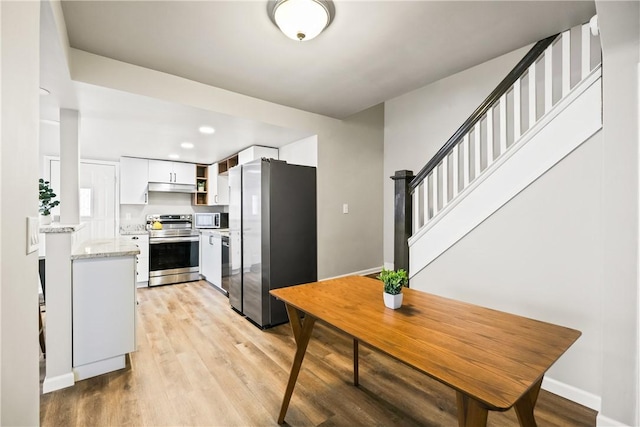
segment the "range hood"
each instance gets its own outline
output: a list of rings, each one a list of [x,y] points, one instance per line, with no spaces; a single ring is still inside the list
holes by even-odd
[[[167,192],[192,193],[196,193],[196,184],[185,184],[167,183],[153,182],[149,182],[148,187],[148,191],[163,192]]]

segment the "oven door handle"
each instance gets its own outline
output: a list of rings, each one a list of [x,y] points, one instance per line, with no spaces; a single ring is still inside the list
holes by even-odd
[[[169,243],[192,242],[198,242],[200,237],[196,236],[190,236],[188,237],[178,237],[170,238],[172,237],[162,238],[152,238],[149,240],[149,244],[158,244]]]

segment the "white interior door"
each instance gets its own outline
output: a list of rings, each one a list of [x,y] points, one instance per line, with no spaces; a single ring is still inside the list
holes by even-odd
[[[80,218],[81,222],[86,222],[90,232],[90,239],[117,237],[117,220],[119,213],[117,195],[117,165],[113,163],[83,160],[80,162],[79,177],[79,196]],[[50,159],[50,179],[52,188],[59,196],[60,182],[60,159]],[[52,210],[52,215],[59,215],[59,206]]]

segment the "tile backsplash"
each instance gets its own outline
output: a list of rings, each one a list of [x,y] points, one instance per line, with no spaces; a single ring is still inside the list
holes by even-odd
[[[122,228],[129,227],[134,227],[140,224],[145,224],[146,215],[153,214],[191,214],[199,212],[228,212],[228,206],[196,206],[192,205],[192,195],[187,193],[149,192],[148,205],[134,205],[120,204],[120,225]]]

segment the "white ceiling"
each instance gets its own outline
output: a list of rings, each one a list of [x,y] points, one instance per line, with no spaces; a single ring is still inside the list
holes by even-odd
[[[295,42],[282,35],[267,15],[267,1],[148,1],[63,1],[62,5],[71,47],[284,105],[337,118],[343,118],[452,74],[529,44],[588,20],[595,12],[594,1],[378,1],[334,0],[335,16],[330,26],[316,39],[306,42]],[[199,154],[212,162],[252,143],[278,146],[305,137],[308,133],[269,126],[91,86],[74,84],[83,121],[83,153],[86,139],[99,147],[122,140],[131,151],[128,155],[151,156],[148,145],[154,146],[160,157],[183,140],[206,141],[206,150]],[[208,139],[194,132],[196,127],[205,122],[212,123],[218,132]],[[182,159],[192,161],[187,152]]]

